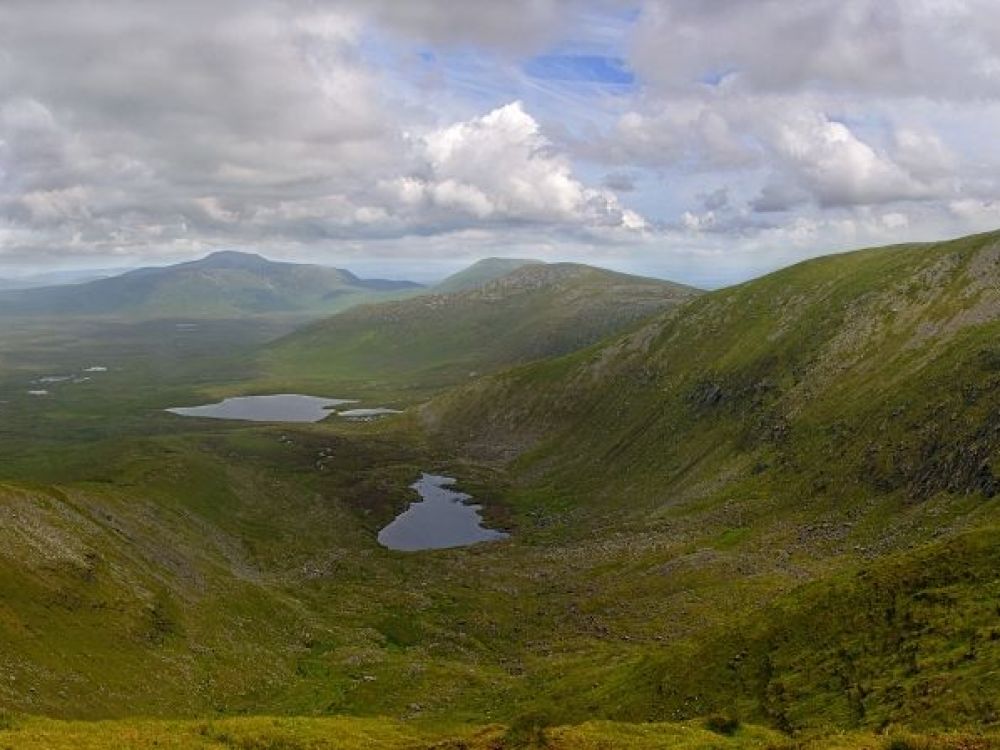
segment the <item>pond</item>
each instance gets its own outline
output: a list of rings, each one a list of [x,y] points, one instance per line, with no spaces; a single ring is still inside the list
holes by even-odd
[[[357,401],[348,399],[324,398],[295,394],[268,395],[227,398],[217,403],[191,407],[176,407],[165,410],[178,416],[266,422],[318,422],[330,415],[333,407]]]
[[[375,408],[361,408],[338,411],[338,416],[350,420],[365,421],[377,418],[383,416],[402,413],[400,410],[382,407]]]
[[[412,551],[460,547],[482,542],[495,541],[507,538],[509,534],[482,526],[481,505],[467,504],[471,496],[448,487],[456,482],[454,478],[424,473],[420,479],[411,486],[421,496],[421,501],[413,503],[378,533],[378,541],[387,548],[402,551]]]

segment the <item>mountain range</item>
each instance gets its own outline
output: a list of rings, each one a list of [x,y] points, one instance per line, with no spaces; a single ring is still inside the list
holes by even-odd
[[[84,283],[4,292],[0,293],[0,315],[111,315],[149,318],[164,317],[233,317],[250,314],[304,313],[313,314],[332,313],[363,301],[385,299],[418,291],[421,287],[413,282],[376,279],[361,279],[346,270],[314,265],[270,261],[256,254],[221,250],[200,260],[163,267],[144,268]]]
[[[80,284],[125,273],[128,269],[81,269],[77,270],[52,271],[6,278],[0,278],[0,291],[29,289],[74,284]]]

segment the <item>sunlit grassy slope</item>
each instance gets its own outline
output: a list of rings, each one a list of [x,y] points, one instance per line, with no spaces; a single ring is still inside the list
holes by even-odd
[[[426,295],[403,301],[362,306],[309,326],[266,349],[261,360],[265,372],[275,380],[287,382],[332,381],[367,383],[390,387],[402,384],[449,385],[498,368],[574,351],[634,325],[637,321],[696,296],[696,289],[575,264],[529,264],[479,286],[447,294]]]
[[[460,424],[467,442],[532,450],[526,460],[537,464],[546,454],[554,465],[571,466],[574,474],[594,468],[612,498],[623,484],[643,490],[638,501],[659,505],[710,480],[765,485],[772,479],[792,480],[803,498],[900,492],[917,501],[941,492],[994,494],[998,488],[993,471],[999,429],[996,392],[1000,373],[1000,235],[982,235],[953,242],[856,252],[805,263],[749,283],[703,296],[612,343],[484,379],[439,400],[427,413],[447,420],[452,435]]]
[[[677,714],[729,704],[788,728],[819,722],[851,723],[997,721],[1000,690],[1000,542],[996,476],[1000,449],[1000,236],[984,235],[946,243],[881,249],[824,258],[700,298],[611,344],[501,374],[443,397],[425,410],[425,420],[453,446],[473,456],[508,459],[520,481],[509,502],[536,517],[539,539],[570,521],[586,534],[633,533],[636,552],[627,567],[607,570],[627,602],[644,607],[652,622],[705,606],[707,593],[678,598],[667,608],[653,589],[695,591],[714,578],[728,581],[707,600],[729,610],[717,629],[695,631],[688,651],[650,655],[620,679],[620,697],[648,691]],[[641,540],[649,535],[669,544],[686,541],[669,562]],[[754,586],[766,607],[730,617],[746,604],[737,591]]]

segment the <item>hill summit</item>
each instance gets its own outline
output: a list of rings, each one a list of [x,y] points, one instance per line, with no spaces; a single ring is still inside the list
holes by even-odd
[[[491,257],[480,260],[468,267],[448,277],[433,287],[433,291],[441,294],[468,290],[480,286],[526,266],[533,265],[542,265],[541,261],[535,260]]]
[[[273,344],[263,355],[264,368],[273,375],[292,379],[317,375],[327,379],[358,379],[443,385],[467,379],[470,375],[574,351],[629,328],[645,318],[698,296],[699,290],[671,282],[628,275],[581,264],[565,263],[526,263],[508,273],[456,292],[425,294],[404,300],[361,306],[309,326]]]

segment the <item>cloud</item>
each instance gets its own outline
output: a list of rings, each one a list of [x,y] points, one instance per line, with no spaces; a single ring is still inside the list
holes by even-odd
[[[931,188],[890,158],[859,138],[846,124],[833,120],[819,112],[804,110],[784,113],[780,118],[762,117],[761,137],[771,156],[770,162],[778,180],[786,180],[793,190],[797,188],[807,194],[822,207],[881,204],[894,201],[924,198],[933,194]]]
[[[441,4],[279,0],[156,3],[149,0],[95,3],[84,13],[70,0],[0,4],[0,28],[17,30],[5,36],[0,74],[0,216],[6,227],[0,255],[23,259],[44,254],[175,254],[215,244],[268,245],[398,237],[484,225],[498,232],[524,225],[562,227],[567,231],[638,229],[645,224],[637,214],[622,207],[612,190],[586,187],[574,174],[570,161],[545,138],[538,123],[519,103],[500,107],[483,116],[445,124],[434,122],[434,109],[414,107],[397,95],[387,72],[364,58],[372,22],[392,32],[452,44],[479,44],[512,50],[533,46],[558,25],[569,4],[557,1],[519,2],[517,9],[475,2],[446,10]]]
[[[809,194],[800,187],[787,181],[772,179],[761,187],[759,191],[750,201],[750,205],[755,212],[762,213],[783,212],[808,202],[810,198]]]
[[[967,222],[980,229],[992,229],[1000,225],[1000,200],[984,200],[972,198],[962,198],[950,202],[947,207],[951,214],[957,219],[963,222]]]
[[[951,195],[958,189],[955,178],[960,166],[957,157],[935,132],[917,125],[889,126],[888,143],[880,144],[865,137],[850,121],[837,119],[822,109],[827,100],[811,96],[745,95],[723,96],[703,93],[647,105],[657,108],[648,113],[628,112],[621,116],[613,128],[577,150],[590,158],[614,165],[686,173],[758,175],[758,193],[750,201],[761,212],[784,211],[809,202],[825,208],[935,199]]]
[[[746,89],[767,92],[789,92],[813,87],[834,91],[929,95],[950,100],[995,95],[1000,77],[1000,6],[990,0],[800,0],[794,3],[777,0],[650,0],[638,25],[632,63],[639,72],[661,87],[676,89],[735,77]]]
[[[730,197],[728,188],[723,187],[715,190],[709,193],[701,195],[702,205],[706,210],[713,211],[725,208],[730,205]]]
[[[452,46],[476,46],[509,53],[529,53],[543,48],[580,17],[578,0],[465,0],[453,3],[446,3],[434,0],[325,0],[328,6],[350,10],[368,17],[394,32],[433,44]],[[590,5],[613,7],[626,4],[604,0]]]
[[[626,193],[635,191],[637,189],[636,182],[636,176],[632,173],[621,171],[614,171],[605,175],[602,181],[603,186],[617,193]]]
[[[140,253],[144,246],[185,246],[196,236],[205,241],[259,239],[260,229],[221,218],[245,218],[278,201],[342,193],[357,182],[358,175],[381,169],[402,146],[377,77],[360,62],[357,49],[358,25],[350,18],[331,13],[282,14],[284,3],[239,3],[223,0],[206,5],[180,0],[169,8],[150,2],[93,4],[82,14],[76,4],[55,0],[45,3],[13,2],[0,6],[0,28],[17,30],[4,39],[5,64],[0,70],[0,215],[29,227],[48,226],[36,244],[57,242],[69,250],[115,252],[130,248]],[[31,246],[4,245],[0,253],[31,254]]]
[[[74,0],[0,2],[0,263],[122,256],[175,258],[221,246],[254,247],[264,252],[403,256],[427,251],[443,258],[452,242],[496,252],[506,246],[559,258],[560,248],[594,257],[631,252],[652,266],[656,256],[711,246],[713,263],[755,252],[775,259],[779,242],[799,256],[843,243],[941,236],[996,224],[1000,185],[1000,6],[990,0],[528,0],[443,3],[436,0],[174,0],[102,0],[82,6]]]
[[[461,215],[478,220],[571,224],[641,229],[645,223],[639,215],[622,207],[611,191],[586,187],[574,177],[569,159],[557,152],[541,132],[538,122],[526,112],[520,102],[513,102],[480,117],[450,125],[427,134],[415,142],[416,159],[415,174],[383,183],[383,188],[398,207],[411,213],[423,212],[428,218],[450,216],[457,221]]]
[[[930,183],[944,179],[954,174],[958,166],[956,156],[937,134],[929,130],[903,127],[896,130],[894,134],[893,159],[917,179]]]
[[[574,146],[578,152],[597,161],[614,164],[640,165],[646,167],[666,167],[684,163],[704,169],[728,169],[750,165],[758,156],[754,148],[736,133],[728,122],[712,105],[710,101],[689,97],[674,100],[649,112],[629,111],[619,117],[612,131],[587,143],[578,143]]]

